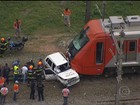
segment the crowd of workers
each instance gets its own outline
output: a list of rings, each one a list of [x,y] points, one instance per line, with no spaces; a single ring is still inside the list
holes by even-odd
[[[13,100],[15,101],[17,100],[17,96],[19,91],[19,82],[20,82],[24,84],[28,83],[27,84],[27,86],[30,87],[30,96],[29,98],[34,100],[35,98],[35,89],[37,89],[38,93],[38,101],[44,101],[44,94],[43,96],[44,87],[43,82],[42,82],[44,78],[44,71],[43,73],[44,67],[42,59],[39,59],[37,63],[37,67],[35,67],[35,64],[33,60],[31,60],[21,67],[20,62],[21,61],[17,60],[13,62],[11,68],[6,62],[4,66],[0,66],[0,104],[4,104],[5,102],[5,98],[8,92],[8,88],[7,87],[9,83],[9,80],[13,80],[14,84],[13,89],[14,89]]]
[[[20,67],[20,61],[18,60],[14,61],[11,68],[8,64],[9,63],[5,63],[5,65],[3,66],[0,65],[0,104],[4,104],[5,102],[6,95],[7,95],[9,91],[7,86],[9,83],[9,79],[11,75],[9,74],[12,74],[13,78],[14,85],[13,86],[13,92],[14,92],[13,96],[13,100],[16,101],[17,101],[17,94],[18,96],[20,85],[19,87],[19,82],[23,82],[21,83],[26,84],[27,82],[27,86],[30,87],[30,96],[29,98],[34,100],[35,98],[35,90],[37,87],[38,95],[38,101],[44,101],[44,97],[43,93],[44,89],[44,85],[43,85],[42,81],[44,78],[44,74],[43,69],[44,71],[44,66],[42,60],[43,59],[39,59],[38,64],[37,62],[37,66],[35,69],[35,64],[32,60],[28,62],[22,67]],[[64,16],[64,22],[65,26],[71,27],[70,18],[71,12],[69,8],[65,8],[63,12],[62,16]],[[5,38],[1,38],[0,45],[0,57],[2,57],[4,53],[8,48],[8,42]],[[15,37],[19,37],[20,39],[20,32],[21,20],[17,19],[16,20],[13,26],[15,30]],[[62,92],[64,100],[64,101],[63,105],[67,105],[67,101],[68,95],[70,92],[68,88],[69,87],[67,87],[63,89]]]
[[[37,67],[35,67],[35,64],[33,60],[31,60],[23,65],[21,68],[20,63],[20,62],[21,61],[17,60],[13,62],[11,67],[7,64],[9,63],[5,63],[5,65],[3,66],[0,65],[0,104],[4,104],[5,103],[5,99],[9,91],[8,90],[9,80],[14,82],[13,89],[13,101],[17,102],[17,96],[19,92],[20,88],[19,83],[20,82],[27,85],[30,89],[30,94],[29,99],[35,100],[35,92],[37,89],[38,95],[38,101],[44,101],[44,93],[43,95],[44,89],[44,85],[42,81],[44,80],[44,71],[45,67],[43,63],[42,59],[39,59],[37,63]],[[69,87],[65,87],[62,91],[62,93],[64,101],[63,105],[67,105],[67,102],[68,96],[70,92],[68,88]]]

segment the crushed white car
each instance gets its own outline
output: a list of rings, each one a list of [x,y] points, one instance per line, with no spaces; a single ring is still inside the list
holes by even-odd
[[[56,77],[58,81],[59,80],[63,85],[67,86],[71,86],[79,82],[80,80],[80,78],[77,72],[70,67],[69,62],[66,58],[63,53],[57,52],[52,54],[51,54],[47,56],[44,60],[44,64],[48,67],[47,68],[45,71],[45,78],[47,78],[48,72],[50,69],[52,73],[53,71],[53,73]]]

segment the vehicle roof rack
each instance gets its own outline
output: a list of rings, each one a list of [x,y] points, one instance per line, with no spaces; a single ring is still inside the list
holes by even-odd
[[[125,27],[125,23],[123,17],[121,16],[109,16],[109,21],[110,19],[112,29],[120,29]]]
[[[134,25],[132,26],[139,25],[140,25],[140,16],[138,15],[134,15],[132,16],[127,16],[125,20],[128,25],[130,26]]]

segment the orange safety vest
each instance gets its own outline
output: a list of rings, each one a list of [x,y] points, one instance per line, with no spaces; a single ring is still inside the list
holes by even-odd
[[[19,90],[19,85],[18,84],[14,84],[14,92],[18,92]]]
[[[68,8],[67,12],[65,9],[64,11],[64,15],[69,15],[67,16],[71,15],[71,12]]]
[[[0,80],[0,86],[3,86],[5,81],[5,78],[3,76]]]
[[[21,24],[21,20],[18,20],[18,22],[14,22],[14,27],[15,29],[19,28]]]

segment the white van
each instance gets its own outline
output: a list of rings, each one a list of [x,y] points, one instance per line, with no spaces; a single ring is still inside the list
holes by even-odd
[[[47,67],[47,69],[45,72],[45,77],[47,77],[47,72],[48,74],[47,70],[49,70],[51,70],[59,81],[64,85],[69,86],[71,86],[79,82],[80,80],[78,73],[70,67],[68,60],[66,58],[63,53],[57,52],[49,55],[44,59],[44,63]]]

